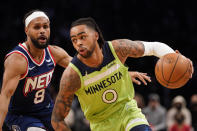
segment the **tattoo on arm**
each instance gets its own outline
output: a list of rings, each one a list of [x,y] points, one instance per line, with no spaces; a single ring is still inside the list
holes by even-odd
[[[119,40],[115,40],[111,42],[114,43],[113,45],[117,54],[120,59],[121,60],[125,61],[127,57],[138,57],[142,56],[144,52],[144,48],[143,44],[139,41],[133,41],[126,39],[117,39]]]
[[[68,73],[70,74],[68,77],[67,73],[69,72],[64,72],[64,73],[60,82],[60,90],[56,99],[56,100],[52,115],[52,124],[54,129],[57,130],[69,130],[69,128],[64,121],[64,119],[68,114],[70,110],[74,96],[74,94],[80,87],[80,79],[78,75],[79,74],[73,73]]]

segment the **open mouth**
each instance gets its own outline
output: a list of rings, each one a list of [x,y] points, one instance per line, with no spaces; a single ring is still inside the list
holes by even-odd
[[[85,48],[81,48],[77,51],[81,54],[84,54],[85,52]]]
[[[41,36],[37,39],[42,43],[45,43],[47,41],[47,37],[45,36]]]

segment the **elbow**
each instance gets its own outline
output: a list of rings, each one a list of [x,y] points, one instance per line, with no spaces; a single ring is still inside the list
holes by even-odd
[[[51,119],[51,124],[53,128],[54,130],[56,126],[56,125],[54,121]]]
[[[54,118],[53,113],[51,119],[51,124],[54,130],[55,128],[56,130],[57,124],[57,123],[55,119]]]

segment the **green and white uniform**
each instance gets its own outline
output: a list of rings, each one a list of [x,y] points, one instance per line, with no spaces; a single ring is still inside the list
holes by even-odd
[[[88,66],[84,64],[75,56],[72,61],[69,65],[79,74],[81,82],[81,88],[75,93],[78,97],[81,107],[86,117],[90,122],[90,126],[92,131],[129,131],[133,127],[137,125],[146,124],[148,125],[148,123],[141,111],[137,106],[136,101],[133,99],[134,95],[134,88],[128,70],[128,68],[123,65],[116,54],[111,42],[106,42],[103,46],[102,52],[104,57],[101,65],[97,68],[88,67]]]

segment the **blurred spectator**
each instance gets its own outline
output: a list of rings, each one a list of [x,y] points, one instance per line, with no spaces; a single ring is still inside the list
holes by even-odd
[[[137,93],[135,93],[135,95],[134,99],[136,100],[138,107],[139,108],[143,109],[145,107],[144,100],[143,96],[141,94]]]
[[[191,97],[190,102],[190,109],[192,116],[192,126],[194,130],[195,131],[197,131],[197,94],[193,94]]]
[[[148,106],[143,109],[143,113],[144,113],[147,119],[151,126],[153,131],[165,131],[166,129],[166,110],[162,105],[161,107],[160,100],[160,96],[159,98],[158,94],[150,94],[149,97],[149,101]]]
[[[181,96],[177,96],[173,99],[172,103],[172,107],[168,110],[167,115],[167,125],[168,129],[174,125],[176,123],[175,118],[176,113],[179,112],[183,114],[185,118],[184,119],[184,123],[190,126],[191,124],[191,114],[189,110],[186,106],[186,102],[184,98]]]
[[[72,104],[72,109],[74,112],[75,116],[75,120],[74,124],[71,129],[73,130],[71,131],[90,131],[89,121],[85,118],[84,113],[82,111],[77,97],[75,97]]]
[[[74,130],[75,128],[75,131],[90,131],[89,121],[85,118],[84,114],[81,109],[80,107],[78,110],[77,108],[76,115],[75,119],[76,119]]]
[[[169,131],[191,131],[191,127],[187,124],[184,122],[185,118],[184,114],[178,111],[175,115],[174,117],[175,123],[170,127]]]

